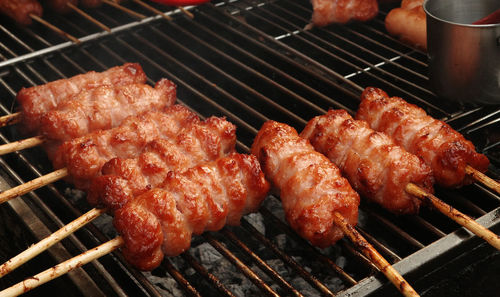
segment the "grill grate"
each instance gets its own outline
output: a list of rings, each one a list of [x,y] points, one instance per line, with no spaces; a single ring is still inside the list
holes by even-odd
[[[169,22],[132,2],[123,4],[147,17],[138,19],[109,6],[87,12],[112,29],[111,33],[103,32],[74,15],[62,16],[48,14],[43,17],[81,40],[82,45],[75,45],[37,24],[29,28],[19,28],[8,22],[0,21],[0,96],[2,113],[7,114],[16,110],[15,94],[21,87],[40,84],[92,70],[102,70],[126,62],[140,62],[152,83],[165,76],[177,83],[179,101],[204,117],[212,115],[225,116],[238,127],[238,150],[247,152],[261,124],[269,119],[285,122],[300,130],[309,119],[332,108],[343,108],[354,114],[359,102],[359,95],[365,86],[376,86],[423,107],[433,116],[446,120],[475,143],[491,159],[490,175],[498,179],[500,159],[500,114],[497,108],[463,106],[439,100],[428,88],[426,54],[400,43],[385,33],[383,20],[390,7],[382,6],[378,18],[368,23],[305,30],[312,12],[308,1],[242,1],[213,2],[189,10],[195,15],[193,19],[176,10],[165,12],[174,19]],[[271,195],[258,214],[243,218],[242,225],[195,238],[191,250],[180,256],[165,260],[161,267],[150,273],[142,273],[130,268],[116,252],[73,272],[68,279],[44,285],[47,291],[63,285],[74,287],[75,296],[159,296],[164,295],[223,296],[278,295],[313,296],[320,294],[330,296],[362,296],[379,290],[386,282],[371,264],[345,240],[328,249],[318,250],[297,236],[284,222],[279,199]],[[447,218],[425,208],[418,216],[397,217],[375,206],[362,203],[358,230],[419,289],[424,276],[438,267],[443,259],[453,259],[461,248],[477,247],[480,242]],[[8,203],[10,211],[34,235],[27,242],[37,241],[79,216],[89,208],[84,197],[64,182],[57,182]],[[500,197],[478,185],[471,185],[459,190],[437,189],[438,196],[486,226],[498,229]],[[0,159],[4,188],[19,184],[50,172],[51,166],[39,147],[7,155]],[[106,241],[114,236],[109,217],[103,216],[50,250],[51,262],[75,255]],[[14,126],[0,129],[3,143],[21,139]],[[21,270],[0,280],[6,286],[33,274]],[[19,248],[4,256],[6,260],[23,250]],[[383,292],[395,294],[392,286]]]

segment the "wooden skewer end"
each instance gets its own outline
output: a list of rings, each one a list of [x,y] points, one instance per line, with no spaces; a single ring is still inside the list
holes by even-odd
[[[391,264],[387,262],[365,238],[351,225],[350,225],[340,213],[336,212],[334,214],[334,223],[341,228],[346,236],[348,236],[355,245],[360,249],[362,253],[370,259],[379,269],[394,285],[404,296],[411,297],[420,296],[405,279],[400,275],[398,271],[393,268]]]
[[[500,251],[500,236],[494,233],[485,227],[478,223],[473,219],[465,214],[457,210],[450,205],[441,200],[432,194],[427,192],[421,188],[414,184],[410,183],[406,187],[406,191],[410,194],[416,197],[427,201],[436,209],[479,237],[483,239],[496,248]]]

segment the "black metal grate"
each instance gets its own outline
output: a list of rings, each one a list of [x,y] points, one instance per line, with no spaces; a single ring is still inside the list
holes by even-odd
[[[375,86],[423,107],[433,116],[444,119],[476,144],[491,159],[490,175],[498,179],[500,160],[500,114],[497,107],[481,107],[463,106],[440,100],[428,88],[426,54],[401,43],[386,34],[382,20],[390,7],[382,6],[380,15],[371,22],[305,30],[312,12],[308,1],[243,1],[212,2],[189,10],[194,19],[177,10],[167,11],[174,21],[168,21],[129,1],[124,5],[147,16],[142,21],[107,5],[87,12],[113,29],[111,33],[104,32],[75,15],[61,16],[47,14],[45,18],[81,40],[80,46],[69,42],[38,24],[28,28],[20,28],[7,21],[0,21],[0,95],[2,114],[16,111],[15,93],[22,87],[40,84],[91,70],[102,70],[126,62],[139,62],[147,73],[150,84],[165,76],[177,83],[179,101],[203,116],[225,116],[238,126],[238,149],[246,152],[262,123],[269,119],[285,122],[300,130],[309,119],[332,108],[342,108],[355,113],[361,92],[365,86]],[[191,295],[218,296],[284,295],[309,296],[323,295],[360,296],[382,291],[386,294],[396,294],[392,287],[380,289],[386,282],[371,264],[345,240],[326,250],[317,250],[298,237],[285,225],[278,197],[270,196],[259,213],[244,218],[240,226],[195,238],[191,250],[181,256],[165,260],[161,267],[150,273],[144,274],[131,269],[116,252],[86,266],[66,279],[45,285],[46,291],[68,285],[76,295],[129,296]],[[478,246],[480,242],[443,216],[426,208],[417,216],[397,217],[375,206],[362,203],[359,229],[385,257],[412,281],[417,289],[426,287],[422,280],[445,261],[453,258],[462,250]],[[63,182],[57,182],[1,207],[34,234],[27,242],[37,241],[90,209],[84,197]],[[500,197],[476,184],[457,190],[437,189],[437,195],[463,212],[476,218],[484,225],[498,229]],[[25,182],[52,170],[41,149],[33,148],[4,156],[0,161],[5,188]],[[47,263],[37,263],[44,268],[69,255],[75,255],[111,238],[114,234],[108,217],[102,217],[52,249]],[[32,268],[18,271],[0,280],[2,286],[15,283],[41,270]],[[22,139],[14,126],[0,129],[3,143]],[[2,255],[2,262],[23,250],[17,246],[10,254]]]

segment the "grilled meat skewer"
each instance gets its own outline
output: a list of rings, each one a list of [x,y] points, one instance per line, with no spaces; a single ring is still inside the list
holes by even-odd
[[[385,26],[388,32],[392,35],[400,38],[404,42],[408,43],[418,48],[425,50],[427,49],[426,16],[423,7],[423,0],[403,0],[401,3],[401,7],[393,9],[388,13],[385,19]]]
[[[138,115],[146,112],[162,110],[166,107],[174,104],[176,99],[176,87],[174,83],[166,79],[162,79],[156,83],[154,88],[148,85],[140,83],[116,86],[101,86],[88,90],[84,90],[70,99],[60,103],[57,108],[48,112],[42,116],[40,126],[40,134],[47,139],[60,141],[64,141],[83,136],[93,131],[101,130],[116,127],[127,117],[133,115]]]
[[[466,174],[466,167],[469,165],[481,172],[485,172],[490,162],[485,155],[477,153],[473,144],[445,123],[428,116],[424,110],[415,105],[410,104],[397,97],[390,97],[381,89],[369,87],[362,94],[362,100],[355,118],[368,122],[372,129],[383,132],[391,136],[396,143],[412,153],[423,159],[432,170],[437,183],[445,187],[458,187],[473,182]]]
[[[174,138],[189,123],[198,119],[196,115],[183,106],[177,105],[170,106],[163,112],[153,112],[137,116],[132,116],[125,119],[120,126],[107,130],[101,130],[93,132],[81,137],[73,139],[64,143],[55,150],[53,164],[55,168],[67,168],[70,177],[69,180],[77,187],[81,189],[88,189],[91,179],[99,175],[102,167],[106,162],[115,157],[124,158],[132,157],[138,155],[147,144],[155,139],[162,138]]]
[[[88,192],[87,199],[91,205],[98,205],[112,211],[119,209],[130,199],[152,188],[159,186],[171,170],[181,172],[186,169],[202,163],[212,161],[234,151],[236,139],[236,126],[222,118],[212,117],[202,122],[196,121],[187,124],[175,137],[168,139],[156,139],[149,143],[138,156],[126,159],[122,158],[114,158],[104,164],[101,171],[103,175],[98,177],[93,180]]]
[[[40,122],[42,115],[55,108],[63,101],[68,100],[82,91],[100,86],[107,85],[115,86],[136,83],[146,83],[146,76],[139,64],[133,63],[127,63],[123,65],[111,68],[103,72],[90,71],[84,74],[77,75],[70,78],[58,80],[41,85],[28,88],[22,88],[18,93],[16,98],[20,104],[23,120],[22,118],[23,128],[29,133],[34,133],[40,126]]]
[[[284,124],[272,121],[268,121],[262,126],[255,139],[251,150],[261,163],[262,169],[274,188],[278,191],[281,198],[287,221],[296,232],[316,246],[325,247],[332,245],[344,236],[342,230],[334,224],[333,216],[335,212],[340,213],[353,227],[357,223],[359,196],[351,187],[347,180],[341,176],[339,169],[324,156],[316,151],[308,141],[300,137],[293,128]]]
[[[192,234],[200,234],[205,231],[215,231],[221,229],[225,224],[234,225],[238,224],[242,215],[256,211],[265,197],[269,189],[269,185],[265,178],[255,157],[251,155],[233,154],[212,162],[189,169],[183,173],[170,172],[160,187],[153,189],[135,198],[115,212],[114,226],[124,239],[125,245],[122,251],[127,261],[142,270],[151,270],[159,265],[164,256],[173,256],[178,255],[190,247]]]
[[[31,25],[33,21],[31,15],[35,15],[39,17],[43,16],[43,9],[41,4],[36,0],[0,0],[0,13],[8,17],[18,24],[24,26]]]
[[[314,26],[325,26],[334,23],[346,23],[352,20],[361,21],[367,21],[375,17],[378,13],[378,5],[377,0],[311,0],[313,8],[313,12],[311,20]]]
[[[407,193],[405,189],[407,184],[414,183],[431,194],[433,190],[433,179],[431,169],[418,157],[409,153],[394,143],[392,139],[383,133],[373,131],[365,121],[356,121],[344,110],[331,110],[325,115],[316,117],[309,121],[300,136],[308,139],[317,151],[326,155],[331,161],[337,165],[353,187],[357,191],[362,195],[392,212],[400,214],[413,214],[418,212],[422,200]]]

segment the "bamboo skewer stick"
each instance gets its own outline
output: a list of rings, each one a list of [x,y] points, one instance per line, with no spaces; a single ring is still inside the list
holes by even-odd
[[[436,209],[476,235],[489,243],[496,248],[500,250],[500,237],[475,221],[471,218],[455,209],[438,198],[422,189],[416,185],[412,184],[407,184],[406,191],[410,194],[419,198],[429,200]],[[89,222],[106,212],[106,209],[95,209],[95,208],[63,227],[50,236],[40,242],[31,247],[15,258],[19,257],[19,260],[12,259],[0,266],[0,279],[5,273],[5,269],[9,272],[26,262],[43,251],[42,246],[46,249],[63,239]],[[24,194],[38,187],[36,186],[27,186],[21,185],[17,187],[6,191],[0,194],[0,203],[2,203],[16,197]],[[40,177],[41,181],[37,182],[39,187],[43,186],[51,182],[64,177],[67,173],[64,168],[59,171],[53,172],[54,176],[49,178],[50,174]],[[36,250],[41,250],[29,258],[24,255],[31,255],[33,251],[27,251],[31,249]],[[10,265],[6,265],[10,262],[16,262],[17,264]]]
[[[106,209],[98,209],[94,208],[65,226],[44,239],[33,245],[21,253],[6,262],[0,266],[0,278],[4,276],[41,253],[68,236],[102,214],[106,212]]]
[[[365,238],[351,225],[350,225],[340,213],[335,212],[333,217],[334,219],[334,223],[341,228],[345,235],[349,237],[350,239],[364,255],[368,257],[379,269],[394,285],[403,295],[408,297],[413,296],[419,296],[419,295],[404,278],[400,275],[398,271],[393,268],[391,264],[387,262]]]
[[[476,181],[478,182],[499,194],[500,194],[500,183],[494,180],[483,173],[468,165],[467,165],[465,169],[467,174],[471,177]]]
[[[21,112],[17,112],[15,113],[14,113],[0,117],[0,127],[8,126],[9,125],[16,124],[20,122],[22,117],[21,116]]]
[[[172,20],[172,18],[163,12],[142,1],[140,0],[131,0],[134,2],[155,13],[161,16],[167,20],[170,21]]]
[[[67,33],[55,26],[44,20],[36,15],[32,14],[30,14],[30,17],[34,20],[44,25],[57,33],[62,36],[72,41],[77,44],[80,44],[81,42],[80,40],[73,36]]]
[[[37,189],[41,187],[49,184],[65,177],[68,175],[68,171],[65,167],[61,169],[57,170],[45,175],[20,185],[16,187],[12,188],[0,193],[0,204],[8,201],[14,198],[25,194],[33,190]]]
[[[0,145],[0,155],[2,155],[13,152],[29,148],[34,147],[43,143],[46,140],[41,136],[37,136],[13,142],[2,145]]]
[[[76,6],[69,2],[67,2],[67,5],[76,12],[88,20],[107,32],[111,32],[111,29],[107,26],[102,23],[91,16]]]
[[[114,7],[128,14],[138,18],[141,19],[147,18],[146,17],[146,16],[142,14],[136,12],[125,7],[121,5],[116,2],[109,0],[102,0],[102,2]]]
[[[496,235],[491,231],[478,223],[467,215],[462,213],[433,195],[425,191],[416,185],[411,183],[406,186],[406,191],[410,194],[419,198],[424,199],[428,201],[437,209],[442,213],[447,216],[479,237],[483,239],[496,248],[500,251],[500,236]]]
[[[70,271],[113,251],[124,244],[123,238],[119,236],[114,239],[107,242],[95,248],[57,265],[19,283],[0,292],[0,296],[16,296],[26,292],[36,287],[60,276]],[[411,297],[419,296],[416,292],[404,279],[355,229],[355,228],[348,224],[345,220],[339,213],[335,213],[334,219],[336,224],[341,227],[344,232],[358,247],[365,255],[371,259],[374,263],[398,289],[404,296]],[[101,211],[97,210],[93,213],[96,214]]]
[[[111,240],[94,248],[83,253],[44,271],[4,290],[0,292],[0,296],[4,297],[17,296],[33,289],[64,274],[82,266],[111,252],[118,248],[124,244],[123,238],[119,236]]]
[[[194,19],[194,15],[191,12],[187,10],[182,6],[177,6],[178,9],[183,13],[189,17],[189,18]]]

